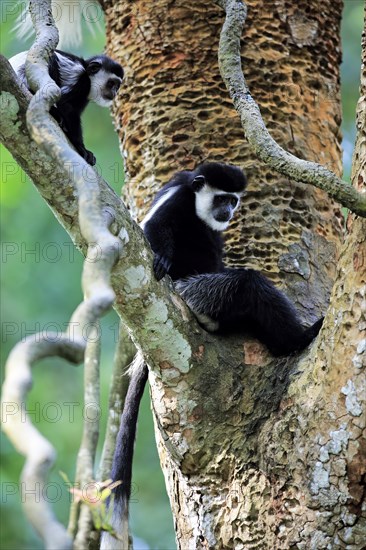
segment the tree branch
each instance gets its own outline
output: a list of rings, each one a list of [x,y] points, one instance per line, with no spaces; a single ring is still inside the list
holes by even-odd
[[[360,96],[357,103],[356,110],[356,126],[357,130],[356,141],[352,161],[352,168],[351,179],[354,187],[366,193],[366,156],[365,152],[366,144],[366,3],[364,9],[364,27],[361,42],[361,63],[360,86]]]
[[[220,71],[236,110],[240,116],[243,129],[250,146],[258,157],[275,170],[293,180],[304,183],[309,183],[325,191],[338,202],[360,216],[366,217],[366,195],[359,192],[322,165],[300,159],[286,151],[271,137],[264,123],[258,106],[251,96],[241,66],[241,55],[240,40],[247,13],[246,4],[241,0],[216,0],[216,3],[226,11],[226,18],[221,32],[218,56]]]
[[[75,484],[83,490],[89,482],[95,479],[95,457],[99,435],[100,401],[100,375],[99,377],[101,344],[100,337],[100,323],[98,322],[92,327],[88,335],[88,340],[85,351],[84,388],[84,411],[85,409],[83,432],[77,459],[76,469]],[[74,501],[72,505],[70,516],[78,520],[78,525],[77,534],[74,545],[74,549],[83,549],[88,547],[89,538],[92,531],[93,523],[92,514],[90,508],[84,503]],[[69,525],[69,532],[76,531],[76,521],[74,525]]]
[[[48,334],[47,336],[35,335],[15,347],[10,354],[5,367],[5,378],[2,390],[2,401],[4,413],[2,417],[2,428],[18,451],[27,457],[21,476],[22,483],[27,492],[27,498],[23,499],[23,506],[28,519],[43,539],[46,548],[65,550],[72,549],[72,541],[65,529],[55,518],[47,501],[42,498],[46,484],[47,475],[54,462],[56,455],[54,448],[39,432],[33,425],[29,417],[25,412],[25,404],[26,396],[32,385],[31,367],[37,361],[46,357],[59,356],[77,364],[83,360],[84,342],[75,339],[71,341],[67,336],[56,334]]]
[[[107,219],[100,202],[98,176],[71,148],[48,112],[50,108],[60,97],[60,90],[48,75],[48,60],[57,45],[58,33],[53,21],[50,0],[30,1],[32,20],[37,32],[37,38],[27,57],[26,66],[27,79],[35,93],[27,110],[23,101],[22,110],[26,113],[27,127],[32,138],[50,157],[56,160],[59,166],[72,166],[72,181],[78,192],[79,219],[81,232],[88,244],[88,251],[96,250],[98,257],[94,262],[85,262],[82,281],[85,299],[72,316],[70,324],[74,331],[72,339],[66,334],[52,343],[37,335],[18,345],[11,355],[7,364],[3,395],[4,402],[10,403],[17,409],[10,422],[4,422],[4,429],[14,444],[27,458],[22,477],[27,486],[36,482],[41,488],[45,485],[47,473],[54,460],[55,450],[36,430],[27,415],[25,423],[21,421],[27,392],[31,384],[31,367],[38,358],[53,355],[65,356],[77,364],[82,360],[85,343],[82,337],[84,327],[97,321],[112,305],[115,295],[110,285],[110,272],[121,250],[120,240],[112,235],[108,229],[111,221],[110,211]],[[45,542],[47,548],[72,548],[72,541],[65,529],[54,517],[50,507],[44,499],[25,499],[25,510],[30,520]],[[92,434],[92,441],[89,434],[86,442],[84,429],[82,448],[88,450],[87,465],[83,465],[82,472],[79,464],[78,475],[83,483],[93,479],[93,472],[96,434]],[[81,516],[82,526],[77,542],[82,541],[90,519],[88,510],[84,507],[85,514]],[[94,385],[93,361],[85,361],[86,381],[92,376]],[[9,80],[11,73],[7,66],[4,81]],[[85,389],[89,393],[90,388],[88,383]],[[11,86],[14,90],[14,83],[10,78]]]
[[[193,328],[193,334],[200,335],[205,334],[194,321],[194,318],[184,303],[173,291],[172,287],[155,279],[152,267],[152,253],[141,230],[131,218],[130,214],[121,200],[103,178],[91,169],[100,189],[99,200],[104,211],[109,210],[113,211],[115,216],[115,232],[124,243],[119,260],[114,267],[111,280],[116,296],[114,307],[121,318],[133,334],[135,342],[149,354],[151,364],[158,363],[164,355],[172,361],[177,349],[176,330],[189,337]],[[6,59],[0,55],[0,94],[5,100],[0,102],[1,125],[0,130],[0,139],[31,179],[54,213],[56,217],[70,235],[76,247],[87,254],[87,244],[80,230],[78,219],[78,204],[73,179],[75,167],[82,159],[77,155],[78,162],[68,163],[56,162],[33,142],[25,125],[24,109],[19,108],[28,102],[17,82],[15,74]],[[157,320],[154,313],[158,302],[164,312],[164,339],[156,330]],[[183,371],[187,369],[188,348],[176,365]],[[58,139],[64,134],[59,129]],[[144,323],[140,322],[143,314]],[[184,349],[186,344],[180,342]]]

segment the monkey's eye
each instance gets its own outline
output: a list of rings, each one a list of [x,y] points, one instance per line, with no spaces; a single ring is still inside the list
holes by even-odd
[[[219,195],[215,195],[214,203],[218,206],[224,206],[229,205],[233,208],[237,207],[238,202],[238,198],[234,195],[225,194],[221,194]]]
[[[206,180],[204,176],[202,175],[198,175],[193,179],[192,184],[193,191],[197,191],[201,189],[204,185],[206,182]]]
[[[87,71],[89,75],[93,75],[97,73],[101,68],[101,63],[96,61],[92,61],[94,62],[90,62],[87,67]]]

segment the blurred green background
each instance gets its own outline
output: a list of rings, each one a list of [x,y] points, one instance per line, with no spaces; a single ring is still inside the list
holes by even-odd
[[[1,220],[2,242],[1,277],[2,292],[1,309],[2,336],[1,349],[1,362],[2,368],[11,348],[29,333],[51,330],[62,331],[75,307],[82,299],[80,284],[82,258],[31,183],[17,166],[5,148],[1,146]],[[63,471],[73,481],[75,460],[80,440],[83,416],[82,393],[82,367],[74,367],[56,359],[48,359],[34,368],[34,382],[28,405],[33,421],[39,421],[40,431],[56,446],[58,457],[50,481],[48,498],[55,501],[55,508],[58,518],[66,524],[68,518],[69,494],[58,472]],[[133,533],[141,540],[135,545],[136,550],[147,548],[162,550],[174,550],[175,544],[171,514],[155,447],[152,420],[147,392],[145,392],[139,425],[134,466],[134,491],[131,513]],[[355,132],[354,118],[358,92],[360,68],[360,40],[363,23],[363,0],[345,0],[342,35],[343,43],[342,84],[344,152],[345,177],[349,176]],[[38,537],[27,524],[20,504],[19,477],[24,459],[16,453],[6,437],[1,434],[1,461],[2,515],[0,527],[0,546],[1,550],[40,549],[42,545]],[[119,194],[123,180],[123,166],[109,111],[91,104],[83,117],[86,148],[96,152],[98,165],[105,178]],[[112,312],[102,320],[102,407],[101,424],[104,431],[106,419],[105,415],[112,361],[118,330],[118,317]],[[20,45],[12,30],[17,10],[4,9],[6,2],[1,2],[1,53],[9,57],[29,47],[29,40]],[[104,47],[104,34],[102,29],[95,37],[87,32],[80,54],[85,57],[101,52]]]

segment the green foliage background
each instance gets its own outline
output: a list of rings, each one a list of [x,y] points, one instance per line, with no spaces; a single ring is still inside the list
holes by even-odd
[[[1,312],[2,339],[1,344],[1,362],[2,368],[11,348],[27,334],[40,331],[62,331],[76,306],[82,299],[80,280],[82,257],[73,247],[71,241],[45,204],[32,184],[16,164],[6,149],[1,147],[1,217],[2,239],[1,278],[2,289]],[[39,429],[56,447],[58,455],[46,496],[55,502],[55,509],[60,521],[67,522],[70,496],[58,472],[62,470],[73,481],[75,461],[80,439],[83,416],[82,389],[82,366],[73,367],[57,359],[43,360],[34,370],[34,385],[30,395],[28,407],[34,421],[39,421]],[[141,540],[135,546],[136,550],[149,547],[161,550],[173,550],[175,546],[172,519],[156,452],[147,392],[145,392],[138,433],[134,469],[134,492],[131,506],[132,530]],[[5,436],[1,435],[1,459],[2,517],[0,532],[0,548],[4,550],[37,549],[42,548],[40,540],[26,522],[20,503],[19,475],[24,461],[16,452]],[[346,0],[343,21],[343,44],[342,87],[345,176],[349,175],[355,131],[354,123],[355,107],[357,101],[360,69],[360,41],[363,19],[363,2],[359,0]],[[98,165],[105,178],[119,194],[123,181],[123,168],[116,135],[113,129],[109,111],[90,104],[83,119],[86,146],[96,154]],[[101,424],[104,431],[106,419],[105,414],[114,348],[118,332],[118,317],[112,312],[102,320],[102,401]],[[20,45],[12,30],[15,18],[1,4],[1,52],[8,57],[28,48],[29,42]],[[104,50],[104,35],[101,31],[96,37],[87,32],[80,54],[86,57]]]

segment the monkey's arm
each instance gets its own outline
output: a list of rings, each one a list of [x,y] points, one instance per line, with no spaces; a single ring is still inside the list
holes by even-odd
[[[58,112],[56,117],[54,112],[50,112],[58,122],[61,121],[60,126],[72,144],[78,152],[90,165],[94,166],[96,162],[96,159],[92,152],[86,149],[83,140],[80,113],[72,107],[72,104],[66,100],[62,100],[57,103],[55,110]]]
[[[144,228],[144,232],[154,253],[153,268],[157,280],[161,279],[167,274],[171,268],[174,254],[174,237],[173,228],[169,225],[161,222],[160,216],[158,219],[152,218],[146,224]]]

